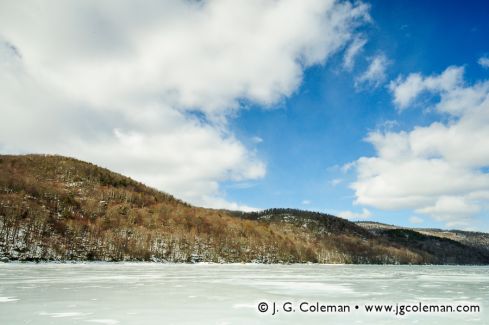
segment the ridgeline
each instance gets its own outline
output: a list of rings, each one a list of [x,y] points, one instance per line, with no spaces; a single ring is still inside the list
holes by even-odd
[[[129,178],[92,164],[61,156],[35,155],[14,156],[0,155],[0,261],[143,261],[166,262],[207,262],[306,263],[417,264],[489,264],[489,234],[429,229],[410,229],[374,223],[356,223],[327,214],[289,209],[274,209],[250,213],[200,208],[192,206],[167,194],[148,187]]]

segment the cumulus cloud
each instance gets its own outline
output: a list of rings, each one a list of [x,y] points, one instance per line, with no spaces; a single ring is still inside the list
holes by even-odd
[[[463,75],[464,69],[461,67],[448,67],[441,75],[425,77],[418,73],[412,73],[406,78],[399,77],[397,80],[391,82],[389,86],[390,89],[393,93],[395,102],[399,109],[403,109],[409,106],[415,98],[419,96],[423,92],[427,91],[432,92],[448,92],[456,89],[460,87],[463,81]]]
[[[415,210],[418,212],[431,215],[436,220],[446,222],[447,227],[464,226],[469,223],[472,216],[480,211],[480,207],[473,203],[467,201],[467,199],[461,196],[443,196],[436,200],[434,206],[429,206]]]
[[[351,220],[353,220],[368,219],[372,217],[372,213],[368,210],[369,209],[363,208],[361,212],[343,211],[338,213],[338,215],[339,217]]]
[[[262,105],[269,105],[294,92],[301,82],[303,70],[311,65],[323,63],[355,36],[355,28],[368,18],[368,7],[362,4],[319,0],[247,1],[146,1],[142,3],[128,0],[68,2],[52,0],[43,2],[29,1],[0,3],[0,122],[0,151],[13,153],[34,152],[66,154],[97,163],[123,173],[197,204],[216,207],[241,208],[240,204],[224,201],[218,186],[221,181],[255,179],[265,176],[266,167],[252,148],[245,147],[227,127],[227,121],[243,99]]]
[[[381,53],[371,58],[370,63],[368,67],[361,75],[356,78],[355,85],[358,87],[364,86],[375,87],[373,88],[380,86],[385,80],[386,76],[385,72],[387,67],[390,63],[388,59],[385,54]]]
[[[478,61],[479,65],[480,65],[485,68],[489,68],[489,57],[485,56],[484,56],[480,58],[479,59]]]
[[[357,181],[351,185],[355,191],[357,203],[388,210],[412,209],[419,213],[426,214],[450,227],[469,225],[472,217],[483,210],[489,199],[489,174],[487,170],[489,164],[489,81],[482,81],[467,86],[463,79],[463,67],[448,67],[441,75],[425,77],[419,74],[411,74],[405,79],[400,78],[390,85],[394,97],[394,101],[400,108],[415,103],[416,98],[424,91],[429,91],[439,96],[434,105],[435,111],[449,118],[448,122],[435,122],[427,126],[418,126],[410,131],[390,132],[375,131],[369,134],[366,139],[376,149],[376,157],[362,157],[355,162],[357,170]]]
[[[209,196],[205,196],[201,199],[202,205],[203,205],[210,208],[223,209],[231,210],[233,211],[237,211],[252,212],[259,211],[260,209],[246,205],[228,201],[223,198],[214,196],[210,197]]]
[[[355,60],[357,56],[361,51],[367,42],[368,41],[364,38],[360,37],[355,37],[348,47],[345,52],[343,59],[343,65],[346,70],[352,70],[355,63]]]

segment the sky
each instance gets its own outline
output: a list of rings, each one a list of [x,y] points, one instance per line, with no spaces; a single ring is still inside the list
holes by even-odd
[[[485,1],[356,1],[298,0],[134,1],[130,0],[86,1],[0,1],[0,154],[42,153],[67,155],[111,169],[199,206],[249,211],[279,206],[324,212],[355,220],[369,220],[412,227],[430,227],[489,231],[489,4]]]

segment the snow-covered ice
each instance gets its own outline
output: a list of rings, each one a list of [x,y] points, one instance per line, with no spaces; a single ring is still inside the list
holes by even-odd
[[[293,265],[225,264],[169,264],[135,263],[29,264],[11,263],[0,265],[0,324],[125,324],[294,324],[298,323],[317,324],[483,324],[489,317],[489,267],[469,266]],[[378,303],[393,304],[399,303],[414,304],[419,302],[429,304],[478,304],[482,308],[480,313],[443,313],[434,314],[411,313],[401,317],[388,313],[366,313],[363,309],[355,310],[353,306]],[[258,302],[276,303],[280,307],[288,300],[296,306],[303,302],[352,306],[352,312],[345,313],[280,312],[273,316],[270,311],[259,313]]]

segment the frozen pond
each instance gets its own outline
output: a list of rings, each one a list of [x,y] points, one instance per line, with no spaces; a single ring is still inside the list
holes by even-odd
[[[0,324],[226,324],[297,324],[471,324],[487,324],[489,317],[489,267],[445,266],[379,266],[337,265],[245,265],[117,263],[59,264],[12,264],[0,264]],[[408,305],[412,308],[427,308],[431,305],[469,306],[476,305],[480,307],[480,312],[456,313],[414,312],[396,316],[393,312],[365,312],[366,304]],[[262,313],[257,310],[260,302],[267,302],[268,310]],[[325,308],[325,312],[313,312],[317,302]],[[277,312],[272,316],[274,301]]]

